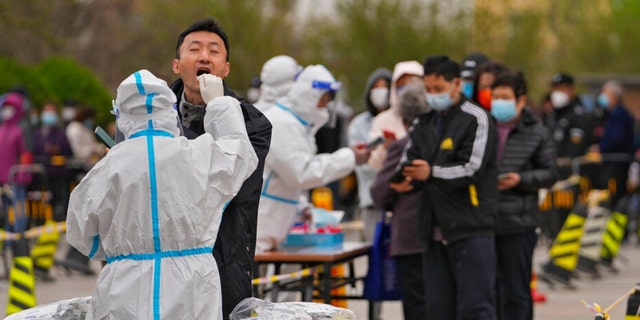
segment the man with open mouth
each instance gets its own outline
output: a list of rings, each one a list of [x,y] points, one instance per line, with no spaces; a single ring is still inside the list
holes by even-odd
[[[226,320],[235,306],[243,299],[252,296],[252,269],[256,238],[257,213],[265,158],[270,148],[271,136],[271,124],[265,116],[247,101],[239,97],[225,85],[224,94],[240,101],[246,128],[250,141],[259,160],[257,168],[245,182],[238,193],[225,208],[220,228],[213,252],[220,274],[223,303],[223,315]],[[170,85],[178,100],[179,117],[184,135],[189,139],[193,139],[204,133],[203,121],[205,112],[205,103],[202,98],[197,77],[202,74],[208,73],[223,79],[228,76],[230,71],[228,37],[221,27],[212,17],[195,22],[179,35],[176,50],[176,57],[172,63],[173,72],[181,77]]]

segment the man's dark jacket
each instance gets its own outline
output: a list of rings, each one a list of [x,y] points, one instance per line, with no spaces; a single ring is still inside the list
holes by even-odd
[[[223,318],[227,319],[232,310],[241,300],[252,296],[252,268],[255,250],[257,223],[257,216],[265,159],[270,147],[272,126],[268,119],[249,102],[239,97],[225,85],[224,94],[235,98],[240,101],[243,115],[248,136],[259,160],[257,168],[243,184],[237,195],[233,198],[224,211],[213,253],[220,273],[223,308]],[[205,132],[202,121],[191,124],[190,128],[182,127],[184,134],[188,139],[194,139]],[[172,83],[170,87],[176,95],[179,104],[184,89],[182,80],[178,79]]]
[[[497,206],[497,186],[496,147],[497,141],[495,123],[484,109],[461,97],[459,102],[448,109],[443,119],[444,123],[439,125],[440,113],[433,111],[417,118],[409,132],[411,141],[406,153],[408,160],[419,159],[427,160],[431,167],[431,176],[421,185],[423,193],[418,212],[424,237],[428,244],[432,237],[433,227],[438,226],[441,230],[445,241],[449,243],[475,236],[494,236]],[[442,133],[438,128],[442,125]]]
[[[504,146],[502,158],[498,166],[500,173],[515,172],[520,174],[521,180],[519,185],[511,189],[499,191],[498,200],[498,220],[496,228],[498,234],[519,233],[535,229],[540,224],[540,219],[538,207],[538,191],[542,188],[549,188],[556,182],[558,175],[556,164],[556,148],[548,130],[535,116],[531,110],[525,108],[522,112],[520,119],[509,135]]]

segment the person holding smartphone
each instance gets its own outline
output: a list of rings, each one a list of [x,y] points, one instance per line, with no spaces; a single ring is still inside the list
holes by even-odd
[[[446,55],[438,55],[425,58],[423,83],[426,91],[425,99],[432,112],[419,116],[410,130],[410,141],[405,154],[411,166],[405,166],[402,172],[407,178],[399,183],[391,183],[391,187],[398,192],[405,192],[417,187],[421,195],[418,210],[420,235],[425,243],[423,259],[423,270],[425,290],[425,315],[436,315],[440,319],[495,319],[495,278],[496,270],[494,229],[495,225],[497,192],[496,183],[497,169],[495,163],[496,150],[495,127],[493,121],[484,109],[462,96],[460,92],[460,66]]]
[[[533,319],[533,310],[530,286],[533,253],[537,240],[536,229],[539,225],[538,196],[538,189],[551,187],[557,179],[556,158],[555,146],[549,132],[526,105],[526,83],[522,73],[508,72],[497,75],[492,85],[491,113],[495,120],[498,134],[497,161],[499,172],[497,183],[498,191],[498,218],[496,223],[497,287],[497,311],[499,319]]]

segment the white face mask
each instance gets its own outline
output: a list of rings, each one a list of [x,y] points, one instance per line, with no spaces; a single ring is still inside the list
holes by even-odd
[[[558,109],[566,107],[569,103],[570,101],[569,96],[566,92],[558,91],[557,90],[552,92],[550,97],[552,105],[554,108]]]
[[[375,88],[371,89],[369,98],[371,103],[376,109],[381,110],[386,109],[389,105],[389,89],[385,87],[377,87],[379,88]]]
[[[8,107],[6,106],[2,108],[1,116],[3,120],[7,120],[13,117],[15,113],[15,109],[12,107]]]
[[[314,121],[313,125],[318,128],[323,126],[329,122],[330,118],[330,113],[328,109],[329,108],[317,108],[317,109],[314,115]]]
[[[62,119],[66,122],[68,122],[74,119],[75,115],[75,109],[73,108],[64,108],[62,111]]]
[[[256,88],[249,88],[247,92],[247,100],[249,100],[249,102],[254,103],[259,99],[260,94],[260,90]]]

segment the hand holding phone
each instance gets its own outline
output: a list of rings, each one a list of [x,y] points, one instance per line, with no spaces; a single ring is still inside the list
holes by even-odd
[[[405,180],[406,177],[404,176],[402,172],[406,166],[410,166],[411,165],[411,161],[406,161],[404,162],[398,166],[398,168],[391,178],[389,180],[390,183],[399,183]]]
[[[367,149],[371,150],[375,148],[379,145],[383,144],[386,140],[385,138],[381,136],[371,141],[366,145],[366,149]]]
[[[111,148],[115,145],[115,141],[113,139],[102,127],[98,126],[95,129],[94,134],[107,148]]]

